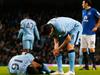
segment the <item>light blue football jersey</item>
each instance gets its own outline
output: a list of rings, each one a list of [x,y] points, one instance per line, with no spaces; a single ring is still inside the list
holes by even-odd
[[[61,36],[66,36],[67,34],[72,34],[74,37],[72,37],[72,41],[71,42],[72,44],[74,44],[74,42],[76,41],[76,38],[78,38],[79,39],[79,36],[82,34],[82,30],[83,30],[81,23],[76,20],[73,19],[68,17],[57,17],[57,18],[54,18],[48,21],[47,24],[50,24],[51,23],[55,28],[56,29],[59,35],[60,38]],[[81,32],[79,33],[79,36],[77,36],[78,32]],[[63,33],[61,34],[61,33]],[[73,41],[73,42],[72,42]]]
[[[18,73],[16,74],[20,73],[23,73],[25,75],[27,67],[31,64],[34,59],[34,56],[32,54],[28,53],[27,54],[17,55],[11,58],[11,61],[10,59],[8,66],[10,74],[11,73]],[[16,67],[17,64],[17,69]]]
[[[97,21],[100,17],[100,13],[94,8],[91,8],[87,10],[84,9],[82,12],[82,22],[83,30],[82,34],[89,35],[95,35],[96,33],[91,30],[95,27],[95,26],[97,22]]]
[[[56,17],[58,18],[54,18],[48,21],[47,24],[51,24],[50,23],[54,25],[54,26],[57,30],[59,32],[65,32],[65,34],[70,33],[68,32],[72,33],[70,32],[72,29],[82,31],[82,27],[81,23],[71,18],[67,17]],[[63,35],[64,35],[64,34],[63,33]]]
[[[38,30],[36,24],[36,22],[31,19],[23,19],[20,24],[21,25],[21,29],[19,31],[18,38],[21,38],[22,36],[22,40],[34,40],[35,34],[38,40],[40,40],[40,38]]]

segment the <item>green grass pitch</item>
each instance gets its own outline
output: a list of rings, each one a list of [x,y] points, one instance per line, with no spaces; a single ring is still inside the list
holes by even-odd
[[[90,69],[91,70],[80,70],[79,71],[80,67],[75,67],[75,69],[76,75],[100,75],[100,65],[99,67],[98,65],[97,70],[92,70],[91,66]],[[0,75],[10,75],[6,66],[0,66]],[[49,66],[49,68],[56,71],[57,69],[57,67],[51,66]],[[64,72],[67,72],[69,68],[67,67],[63,67]]]

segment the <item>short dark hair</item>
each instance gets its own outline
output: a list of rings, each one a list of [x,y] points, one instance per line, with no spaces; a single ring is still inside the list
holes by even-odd
[[[82,0],[86,2],[84,3],[88,3],[89,6],[93,6],[92,1],[90,0]]]
[[[49,35],[49,33],[50,33],[53,26],[52,24],[46,24],[42,25],[41,29],[41,33],[45,35]]]

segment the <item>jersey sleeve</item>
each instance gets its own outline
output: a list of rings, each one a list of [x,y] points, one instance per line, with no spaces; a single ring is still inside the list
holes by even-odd
[[[94,15],[98,18],[100,18],[100,14],[95,8],[94,10]]]
[[[40,40],[40,37],[38,29],[36,25],[36,24],[35,22],[34,31],[34,32],[38,40]]]
[[[24,25],[23,19],[20,23],[20,29],[18,33],[18,37],[16,38],[21,39],[22,38]]]
[[[52,24],[55,25],[56,21],[56,19],[54,18],[50,20],[46,23],[48,24]]]
[[[24,28],[24,22],[22,20],[20,23],[20,29]]]
[[[29,53],[27,55],[30,62],[31,62],[35,59],[33,55]]]
[[[18,33],[18,37],[16,38],[21,39],[23,35],[23,29],[20,29]]]

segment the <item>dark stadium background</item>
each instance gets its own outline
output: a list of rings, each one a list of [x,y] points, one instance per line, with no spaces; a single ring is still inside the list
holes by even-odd
[[[48,8],[46,7],[55,8],[65,8],[69,10],[79,10],[77,9],[81,8],[81,4],[82,0],[0,0],[0,9],[11,9],[9,8],[14,9],[16,8],[17,9],[25,8],[23,9],[31,8],[35,8],[33,7],[38,8],[36,7],[40,8],[42,7],[43,8]],[[99,6],[100,2],[99,0],[92,0],[92,1],[94,5],[97,9],[100,9],[100,4]]]
[[[55,10],[61,10],[59,11],[63,14],[63,12],[61,12],[63,10],[69,13],[72,13],[74,10],[77,14],[72,14],[70,15],[77,16],[75,15],[80,14],[81,15],[81,13],[80,13],[82,8],[81,7],[82,0],[0,0],[0,13],[7,12],[11,12],[26,11],[33,11],[33,13],[35,9],[35,11],[48,10],[50,11]],[[95,7],[99,12],[100,10],[100,0],[92,0],[94,8]],[[80,18],[81,20],[81,17]]]
[[[45,23],[50,19],[53,17],[58,16],[66,16],[71,17],[81,22],[81,10],[82,10],[81,6],[82,0],[0,0],[0,27],[1,25],[4,27],[0,28],[0,65],[7,65],[8,62],[11,57],[17,54],[18,50],[20,50],[20,47],[18,41],[16,41],[16,37],[17,37],[18,30],[20,26],[19,24],[21,20],[24,13],[29,13],[32,19],[34,19],[37,23],[39,30],[40,30],[41,25]],[[35,50],[34,55],[37,55],[42,57],[44,62],[51,63],[55,63],[53,55],[50,53],[52,48],[49,48],[49,44],[51,43],[50,39],[45,38],[47,39],[47,40],[45,44],[45,48],[43,45],[42,47],[36,44],[34,50]],[[96,58],[97,64],[100,64],[100,29],[97,31],[96,54],[97,60]],[[91,0],[93,1],[93,5],[100,13],[100,0]],[[67,59],[64,59],[63,62],[66,63],[68,63],[64,61]],[[66,56],[66,52],[63,54],[65,54],[64,57]],[[50,60],[54,60],[52,61],[50,61]]]
[[[55,10],[55,12],[53,12],[53,14],[56,14],[57,13],[58,16],[67,16],[74,17],[74,18],[80,20],[81,22],[81,10],[82,10],[81,6],[82,0],[0,0],[0,13],[10,12],[14,13],[12,12],[20,12],[18,11],[25,12],[29,11],[33,12],[37,12],[41,11],[39,12],[46,10],[49,12],[50,11],[51,11]],[[93,4],[93,8],[94,6],[99,12],[100,10],[100,0],[92,0]],[[58,11],[60,12],[56,12],[57,9],[57,11]],[[66,12],[66,15],[65,14]]]

